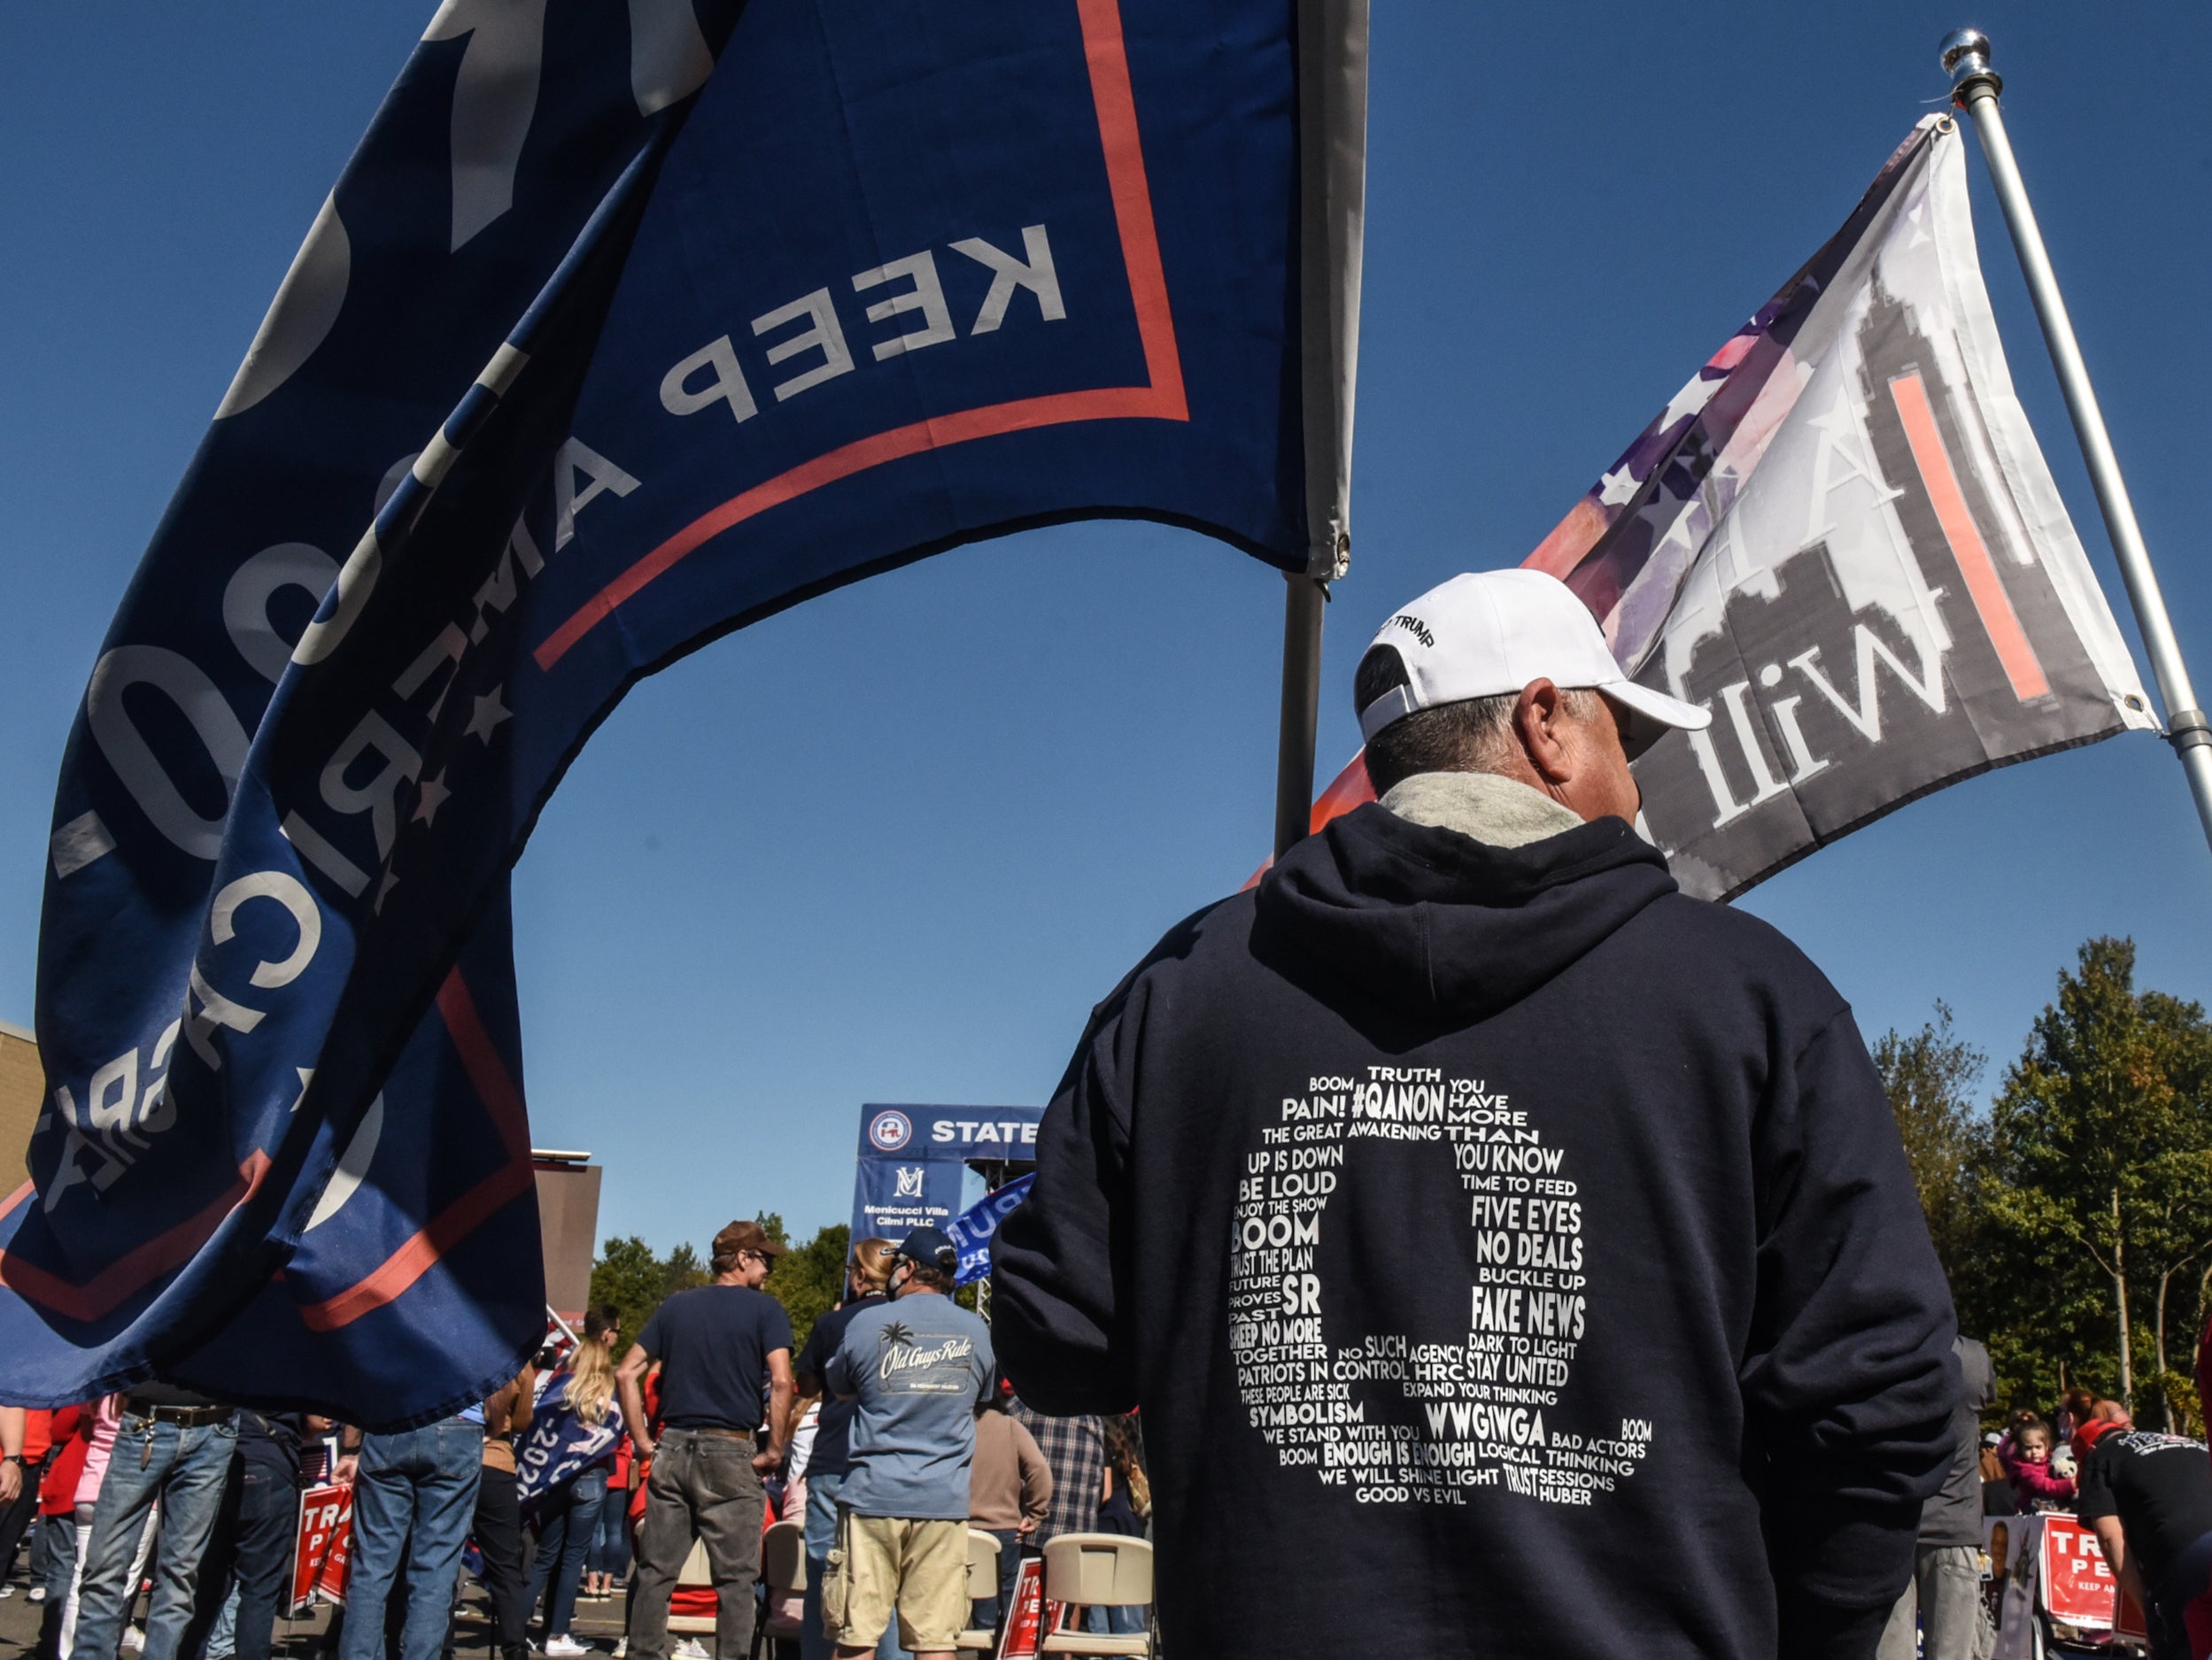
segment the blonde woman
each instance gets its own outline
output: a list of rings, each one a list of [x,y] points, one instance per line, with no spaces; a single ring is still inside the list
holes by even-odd
[[[616,1439],[607,1477],[607,1489],[593,1540],[586,1554],[583,1601],[607,1602],[615,1593],[616,1582],[628,1577],[630,1549],[630,1520],[628,1513],[637,1463],[633,1446],[626,1428]],[[621,1353],[620,1310],[611,1303],[595,1307],[587,1316],[585,1332],[604,1333],[604,1346],[610,1358]]]
[[[586,1317],[582,1337],[562,1370],[551,1379],[538,1406],[535,1426],[524,1455],[524,1502],[539,1527],[539,1543],[530,1581],[528,1606],[545,1597],[543,1652],[549,1656],[577,1656],[587,1652],[570,1632],[583,1570],[607,1494],[607,1477],[624,1425],[615,1395],[613,1309],[598,1308]]]

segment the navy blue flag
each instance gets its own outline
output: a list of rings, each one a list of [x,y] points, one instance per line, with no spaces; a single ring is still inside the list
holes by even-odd
[[[958,1258],[955,1283],[963,1286],[989,1278],[992,1270],[992,1247],[999,1224],[1025,1200],[1036,1177],[1033,1171],[989,1193],[953,1220],[945,1230],[956,1248]]]
[[[618,1401],[609,1399],[598,1421],[588,1421],[578,1414],[568,1395],[576,1375],[564,1370],[554,1377],[535,1401],[530,1430],[517,1455],[516,1494],[526,1517],[536,1509],[547,1495],[592,1465],[610,1460],[625,1427]]]
[[[424,1421],[503,1382],[541,1337],[543,1302],[507,907],[507,872],[567,763],[632,681],[723,633],[824,590],[965,541],[1061,519],[1122,514],[1188,525],[1294,573],[1342,569],[1364,136],[1364,6],[1355,0],[986,0],[959,7],[738,0],[447,0],[315,223],[123,603],[94,672],[59,781],[41,951],[37,1024],[50,1094],[28,1155],[34,1180],[0,1208],[0,1399],[59,1404],[157,1372],[241,1401],[312,1405],[375,1427]]]

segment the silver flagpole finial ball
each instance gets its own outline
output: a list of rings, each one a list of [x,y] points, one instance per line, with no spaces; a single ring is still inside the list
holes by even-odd
[[[2001,91],[2001,81],[1990,67],[1991,43],[1988,36],[1979,29],[1961,28],[1945,35],[1939,48],[1942,66],[1952,78],[1954,93],[1962,97],[1969,84],[1978,81],[1988,81],[1992,91]]]

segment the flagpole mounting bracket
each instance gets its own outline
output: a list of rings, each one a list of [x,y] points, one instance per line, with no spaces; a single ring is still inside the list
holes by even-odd
[[[2197,747],[2212,746],[2212,722],[2201,709],[2190,708],[2177,712],[2170,716],[2168,722],[2167,739],[2178,753]]]

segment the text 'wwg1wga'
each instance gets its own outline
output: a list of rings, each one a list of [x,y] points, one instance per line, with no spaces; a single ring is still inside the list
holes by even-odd
[[[1246,1155],[1234,1220],[1229,1340],[1246,1414],[1285,1466],[1303,1466],[1364,1503],[1466,1505],[1470,1489],[1492,1487],[1553,1504],[1590,1505],[1635,1473],[1655,1433],[1650,1418],[1622,1418],[1593,1434],[1569,1431],[1571,1369],[1593,1314],[1582,1234],[1583,1201],[1558,1147],[1546,1147],[1531,1114],[1482,1082],[1417,1067],[1366,1067],[1361,1076],[1311,1078],[1306,1094],[1284,1098],[1279,1116]],[[1355,1287],[1333,1284],[1320,1261],[1322,1229],[1357,1225],[1350,1211],[1329,1212],[1330,1201],[1366,1145],[1380,1140],[1432,1143],[1456,1171],[1473,1241],[1438,1239],[1435,1265],[1471,1262],[1465,1338],[1439,1342],[1355,1330],[1363,1301]]]

